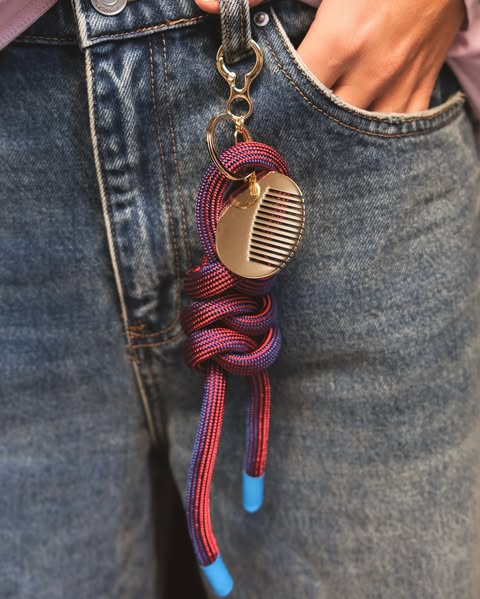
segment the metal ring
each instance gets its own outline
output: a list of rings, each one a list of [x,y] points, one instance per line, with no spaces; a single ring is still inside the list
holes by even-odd
[[[253,51],[255,58],[255,63],[251,69],[243,75],[243,83],[241,87],[237,87],[236,81],[237,79],[237,74],[226,66],[224,59],[223,49],[223,45],[220,46],[217,53],[216,62],[218,71],[226,81],[230,88],[230,94],[227,103],[227,110],[233,117],[247,119],[253,113],[253,103],[250,96],[250,87],[253,81],[261,71],[263,64],[263,55],[262,51],[258,45],[254,40],[250,40],[248,47]],[[242,115],[237,115],[232,111],[233,103],[238,100],[245,101],[249,109]]]
[[[206,139],[209,152],[213,161],[221,172],[229,179],[235,181],[247,181],[251,176],[255,174],[255,169],[245,175],[238,175],[232,172],[223,165],[219,158],[215,145],[214,135],[217,124],[222,120],[229,120],[233,122],[236,127],[236,132],[240,132],[243,136],[245,141],[252,141],[252,138],[248,130],[242,122],[241,129],[238,128],[238,121],[228,113],[224,112],[217,115],[211,119],[207,128],[207,134]]]

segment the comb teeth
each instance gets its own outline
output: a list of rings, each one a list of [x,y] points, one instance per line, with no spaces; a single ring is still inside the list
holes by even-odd
[[[290,177],[274,171],[271,171],[257,178],[259,192],[257,197],[252,197],[249,187],[235,194],[218,221],[215,242],[217,255],[226,268],[237,275],[247,278],[259,278],[270,277],[288,262],[298,246],[304,225],[304,203],[301,191]]]
[[[302,195],[268,187],[262,196],[257,209],[251,231],[248,252],[248,260],[276,268],[283,266],[290,258],[294,252],[303,232],[304,214],[304,205]]]

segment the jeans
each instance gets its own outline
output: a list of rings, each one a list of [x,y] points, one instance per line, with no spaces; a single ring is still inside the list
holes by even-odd
[[[235,599],[480,599],[480,165],[468,103],[447,63],[441,68],[427,112],[408,114],[371,113],[344,102],[307,71],[294,52],[315,12],[294,0],[275,0],[251,10],[268,16],[251,20],[252,34],[264,53],[264,68],[251,87],[255,110],[247,125],[254,138],[280,151],[306,198],[306,227],[299,251],[280,275],[275,287],[283,344],[279,359],[270,370],[272,389],[271,429],[263,508],[255,515],[243,513],[240,502],[245,420],[245,382],[233,376],[229,382],[225,419],[213,484],[211,521],[234,580]],[[0,55],[0,401],[0,598],[5,599],[123,599],[188,596],[176,591],[160,593],[154,580],[166,576],[169,547],[155,550],[154,525],[161,541],[171,528],[167,505],[152,499],[151,446],[156,441],[183,498],[199,413],[203,379],[184,364],[180,313],[188,300],[183,292],[183,275],[201,256],[194,215],[196,189],[210,161],[204,139],[209,118],[224,110],[228,89],[214,64],[221,37],[219,17],[202,14],[192,0],[136,0],[115,16],[101,16],[87,0],[62,1]],[[231,139],[220,133],[219,146]]]

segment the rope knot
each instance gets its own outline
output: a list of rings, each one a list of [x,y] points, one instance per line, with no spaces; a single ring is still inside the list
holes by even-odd
[[[201,565],[208,566],[216,562],[219,552],[211,526],[209,504],[210,488],[223,418],[227,373],[248,376],[249,396],[247,411],[247,439],[244,466],[244,508],[252,512],[260,506],[263,495],[263,475],[266,461],[270,405],[270,384],[267,370],[278,357],[281,343],[280,333],[276,320],[277,312],[275,303],[270,293],[275,276],[263,279],[246,279],[232,273],[218,260],[215,247],[215,238],[218,219],[228,202],[227,192],[229,181],[218,169],[215,164],[211,164],[204,175],[197,195],[196,222],[204,254],[199,265],[189,270],[185,276],[185,291],[193,300],[182,312],[182,326],[187,336],[185,347],[185,360],[191,368],[205,373],[204,397],[190,469],[186,502],[187,524],[197,558]],[[251,167],[288,174],[288,169],[282,157],[268,145],[249,141],[239,143],[224,151],[220,157],[223,164],[231,171],[237,173],[246,167]],[[252,502],[252,488],[255,498]]]

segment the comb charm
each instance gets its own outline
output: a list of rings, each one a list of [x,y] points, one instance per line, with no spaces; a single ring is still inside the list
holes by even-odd
[[[257,198],[252,198],[250,187],[235,196],[218,221],[216,236],[216,250],[220,260],[231,272],[245,278],[263,278],[271,276],[283,268],[296,251],[303,232],[305,213],[303,197],[301,191],[292,179],[283,174],[271,171],[257,180]]]

